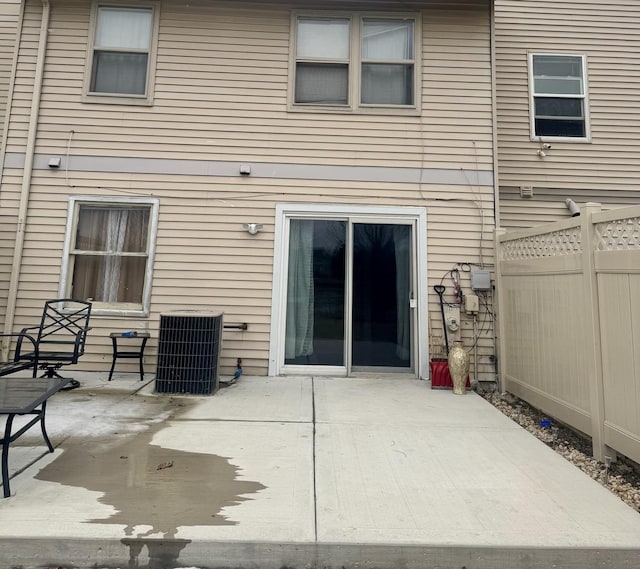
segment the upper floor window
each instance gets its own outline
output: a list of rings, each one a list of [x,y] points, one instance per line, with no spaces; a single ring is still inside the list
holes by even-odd
[[[585,57],[580,55],[530,54],[532,129],[532,136],[537,139],[552,138],[589,139],[588,126],[587,95],[585,73]]]
[[[147,3],[135,6],[114,4],[108,5],[97,3],[94,7],[89,61],[87,95],[94,96],[110,96],[121,102],[150,102],[151,96],[157,22],[157,9],[155,5]]]
[[[310,106],[332,108],[339,110],[359,110],[378,107],[415,109],[417,96],[417,67],[416,54],[418,50],[415,17],[389,17],[364,15],[318,16],[296,15],[295,20],[295,52],[293,70],[293,106]]]
[[[131,199],[126,201],[110,198],[72,198],[68,224],[64,258],[62,291],[66,296],[83,300],[92,299],[95,311],[105,313],[118,313],[125,312],[132,315],[148,315],[155,234],[157,223],[158,201],[151,199]]]

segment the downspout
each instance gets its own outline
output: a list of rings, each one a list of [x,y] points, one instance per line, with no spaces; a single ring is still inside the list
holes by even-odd
[[[493,164],[494,188],[494,225],[496,228],[500,227],[499,186],[498,163],[498,137],[497,133],[498,127],[497,110],[496,65],[496,44],[495,13],[495,0],[491,0],[490,13],[491,20],[490,23],[490,52],[491,86],[492,128]]]
[[[42,13],[40,33],[34,80],[31,108],[25,153],[25,161],[23,169],[23,176],[17,221],[16,236],[9,285],[7,304],[7,309],[4,326],[4,334],[12,333],[14,323],[20,272],[23,257],[26,228],[26,223],[33,170],[38,122],[48,35],[50,12],[49,0],[42,0]],[[2,344],[2,360],[6,361],[8,356],[9,344]]]
[[[497,231],[500,227],[499,173],[498,164],[498,127],[497,104],[496,69],[496,28],[495,21],[496,15],[495,4],[496,0],[490,0],[490,52],[491,86],[492,130],[494,193],[494,227]],[[500,336],[503,332],[499,327],[499,313],[497,318],[493,320],[493,330],[494,361],[501,362],[502,357]],[[491,297],[494,304],[494,313],[496,312],[495,305],[496,297],[498,297],[498,312],[499,312],[501,291],[499,286],[500,280],[498,273],[500,269],[497,256],[499,252],[497,238],[494,250],[494,265],[496,269],[495,287]],[[496,368],[496,389],[500,393],[503,386],[503,377]]]

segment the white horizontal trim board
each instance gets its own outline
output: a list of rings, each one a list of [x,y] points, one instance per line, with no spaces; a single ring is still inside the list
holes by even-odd
[[[422,168],[359,166],[250,162],[251,178],[266,178],[352,181],[366,182],[371,181],[401,183],[414,183],[468,186],[470,180],[477,186],[493,187],[493,172],[489,170],[463,169]],[[232,177],[239,176],[240,165],[244,162],[207,160],[167,159],[132,157],[82,156],[72,156],[67,159],[63,156],[60,169],[72,172],[103,172]],[[24,168],[25,158],[24,153],[6,153],[4,168]],[[37,154],[34,159],[34,170],[50,170],[49,164],[52,154]]]

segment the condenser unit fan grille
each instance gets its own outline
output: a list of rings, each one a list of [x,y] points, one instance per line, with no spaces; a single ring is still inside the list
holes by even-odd
[[[223,315],[215,313],[187,312],[161,314],[159,336],[156,381],[156,391],[160,393],[175,393],[208,394],[214,393],[218,387],[218,372],[223,326]]]

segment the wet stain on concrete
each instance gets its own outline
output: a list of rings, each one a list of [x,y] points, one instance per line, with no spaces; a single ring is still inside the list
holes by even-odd
[[[102,492],[101,503],[113,506],[118,511],[107,518],[96,518],[88,521],[95,523],[124,524],[126,536],[153,542],[143,538],[159,534],[166,540],[174,541],[179,526],[235,525],[237,523],[220,514],[223,508],[236,505],[251,498],[247,496],[266,488],[261,483],[238,479],[239,469],[226,457],[168,449],[150,443],[154,434],[165,426],[158,422],[141,433],[120,437],[114,437],[113,444],[87,439],[65,443],[64,453],[37,474],[38,479]],[[164,555],[171,553],[162,549]]]
[[[180,553],[191,541],[178,539],[172,540],[136,539],[126,538],[120,541],[129,548],[130,557],[127,565],[131,568],[141,568],[139,559],[145,546],[148,548],[148,560],[147,569],[164,569],[178,567],[178,560]]]

